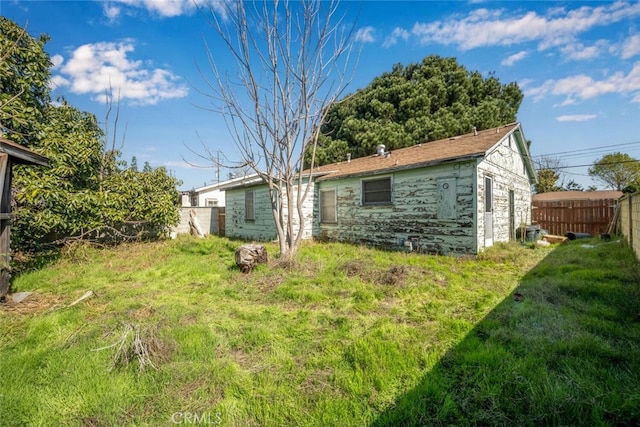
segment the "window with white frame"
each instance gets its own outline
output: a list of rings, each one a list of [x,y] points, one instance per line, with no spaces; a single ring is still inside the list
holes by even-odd
[[[336,188],[329,188],[327,189],[322,189],[320,192],[320,221],[323,223],[337,223],[337,213],[336,192]]]
[[[362,205],[375,205],[392,204],[392,181],[390,176],[388,177],[366,180],[362,180]]]
[[[218,206],[218,200],[214,198],[207,198],[205,201],[206,206],[209,207],[214,207]]]
[[[252,190],[247,190],[249,191],[245,191],[245,220],[248,221],[254,221],[255,219],[254,200],[254,191]]]

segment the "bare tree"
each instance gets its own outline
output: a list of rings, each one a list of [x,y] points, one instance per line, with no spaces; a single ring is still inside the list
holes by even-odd
[[[119,147],[117,145],[117,140],[118,124],[120,116],[120,106],[121,100],[119,88],[116,103],[115,117],[113,121],[113,135],[110,134],[111,114],[113,107],[113,89],[109,81],[109,88],[105,90],[104,101],[106,105],[106,110],[104,126],[104,130],[102,160],[99,172],[99,190],[102,191],[103,187],[103,183],[107,175],[113,172],[117,162],[117,158],[120,154],[123,147],[124,147],[128,123],[125,124],[124,132]],[[109,139],[113,139],[109,148]]]
[[[345,26],[342,18],[337,17],[337,1],[305,0],[298,3],[276,0],[255,2],[221,2],[212,4],[203,13],[233,58],[235,69],[228,69],[228,64],[218,63],[220,51],[214,53],[207,44],[209,64],[213,77],[205,78],[213,93],[214,105],[213,110],[222,113],[241,158],[238,166],[248,166],[268,184],[272,212],[276,225],[281,257],[287,259],[293,257],[302,238],[304,223],[302,206],[314,179],[311,174],[318,137],[329,105],[336,102],[345,90],[354,68],[352,26]],[[304,152],[311,152],[311,169],[303,171]]]
[[[534,161],[538,177],[538,181],[533,188],[537,194],[548,192],[561,191],[567,189],[574,189],[578,190],[577,184],[571,181],[567,184],[567,188],[565,188],[565,179],[563,175],[563,171],[566,167],[564,163],[558,158],[544,155]]]

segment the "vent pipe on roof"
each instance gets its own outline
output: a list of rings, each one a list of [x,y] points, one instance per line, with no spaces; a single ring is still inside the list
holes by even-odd
[[[377,151],[377,155],[379,156],[383,156],[385,153],[385,145],[383,144],[379,144],[376,149]]]
[[[346,158],[347,156],[347,163],[350,163],[351,159],[351,153],[347,153]]]
[[[473,130],[474,136],[477,136],[478,134],[476,126],[473,126]]]

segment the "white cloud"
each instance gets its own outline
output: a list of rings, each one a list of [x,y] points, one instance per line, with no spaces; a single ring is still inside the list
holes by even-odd
[[[371,43],[375,41],[375,37],[374,35],[375,31],[374,27],[370,26],[369,26],[358,29],[355,34],[355,40],[359,42],[366,43]]]
[[[562,107],[576,104],[577,102],[575,99],[571,98],[567,98],[564,100],[559,104],[554,105],[554,107]]]
[[[530,86],[530,85],[534,83],[534,81],[533,79],[525,78],[518,81],[518,84],[521,89],[523,89]]]
[[[184,97],[188,93],[186,86],[169,70],[157,68],[145,68],[141,60],[133,60],[128,57],[135,50],[133,42],[129,40],[119,43],[106,42],[82,45],[76,49],[52,79],[59,87],[68,85],[70,92],[78,94],[92,94],[94,100],[105,102],[106,93],[111,89],[114,97],[134,104],[149,105],[157,104],[161,100]]]
[[[63,63],[64,59],[61,55],[57,54],[51,57],[51,60],[53,68],[55,69],[57,68]]]
[[[564,46],[559,51],[564,55],[565,59],[574,60],[588,60],[593,59],[597,57],[607,48],[607,44],[606,40],[598,40],[594,45],[590,46],[585,46],[581,43],[571,43]]]
[[[198,8],[202,8],[219,15],[223,20],[227,19],[229,6],[234,4],[238,0],[111,0],[108,4],[115,8],[127,8],[132,11],[135,8],[145,10],[152,15],[156,15],[162,18],[168,18],[193,14]],[[105,14],[107,15],[108,10],[105,6]],[[114,3],[120,6],[113,6]]]
[[[541,50],[571,42],[579,34],[598,26],[603,26],[640,16],[640,2],[629,3],[623,2],[615,2],[596,7],[584,6],[569,11],[559,8],[550,9],[545,16],[532,11],[518,14],[511,14],[504,9],[500,10],[478,9],[470,13],[466,17],[452,16],[447,20],[428,23],[415,23],[411,33],[420,39],[423,44],[435,43],[456,45],[465,50],[481,47],[498,45],[507,46],[525,42],[537,41]]]
[[[161,17],[173,17],[193,13],[199,5],[210,7],[215,11],[225,18],[226,14],[225,0],[216,0],[208,2],[205,0],[112,0],[104,5],[104,14],[111,20],[115,19],[120,13],[121,7],[117,6],[133,7],[145,9],[149,12],[157,15]]]
[[[193,0],[112,0],[104,6],[104,14],[110,19],[114,19],[120,12],[120,8],[116,5],[122,5],[132,7],[136,7],[145,9],[151,13],[158,15],[165,18],[169,18],[174,16],[178,16],[189,13],[194,9],[194,5]]]
[[[598,117],[597,116],[596,114],[583,114],[581,115],[562,115],[557,117],[556,120],[559,122],[582,122],[592,120]]]
[[[49,83],[49,87],[52,91],[58,88],[67,86],[69,85],[69,81],[63,77],[59,75],[55,75],[50,78]]]
[[[526,90],[525,95],[534,97],[535,102],[549,95],[560,96],[566,96],[565,104],[577,98],[585,100],[589,99],[602,95],[616,93],[633,96],[632,102],[640,102],[640,80],[640,62],[637,62],[626,76],[623,72],[618,72],[601,80],[596,80],[589,76],[583,74],[569,77],[557,80],[548,80],[540,86]]]
[[[387,37],[383,43],[382,47],[387,48],[391,47],[397,44],[399,40],[407,41],[410,35],[409,31],[400,27],[396,27],[393,31],[391,35]]]
[[[512,65],[528,56],[528,53],[525,51],[521,51],[519,52],[511,55],[505,59],[501,62],[501,65],[506,66],[512,66]]]
[[[622,59],[628,59],[632,57],[640,54],[640,34],[637,34],[630,37],[623,43],[622,47],[622,51],[621,55]]]
[[[120,15],[121,11],[121,8],[112,4],[108,2],[104,2],[106,3],[103,3],[103,12],[104,14],[109,20],[111,22],[115,21]]]

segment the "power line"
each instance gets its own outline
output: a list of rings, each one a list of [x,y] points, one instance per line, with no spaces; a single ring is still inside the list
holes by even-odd
[[[567,157],[564,155],[578,154],[582,153],[586,153],[590,151],[600,151],[610,149],[608,148],[623,147],[633,145],[640,144],[640,141],[635,141],[627,143],[619,144],[615,144],[606,146],[602,146],[582,149],[566,151],[539,155],[533,156],[534,157],[556,156]]]
[[[624,160],[626,161],[606,162],[598,163],[598,165],[615,165],[625,163],[640,163],[640,160]],[[562,166],[558,166],[548,169],[566,169],[570,168],[587,167],[594,166],[594,164],[584,164],[584,165]]]
[[[611,153],[612,149],[626,147],[628,148],[624,151],[630,152],[640,150],[640,141],[639,141],[595,147],[572,150],[533,156],[531,160],[536,166],[538,170],[549,168],[555,170],[563,170],[565,174],[583,176],[591,176],[567,171],[567,169],[592,167],[595,163],[574,165],[568,166],[560,165],[545,167],[545,158],[550,158],[563,162],[569,160],[576,160],[587,157]],[[625,163],[636,163],[640,161],[635,159],[625,161],[598,163],[601,165],[615,165]]]

